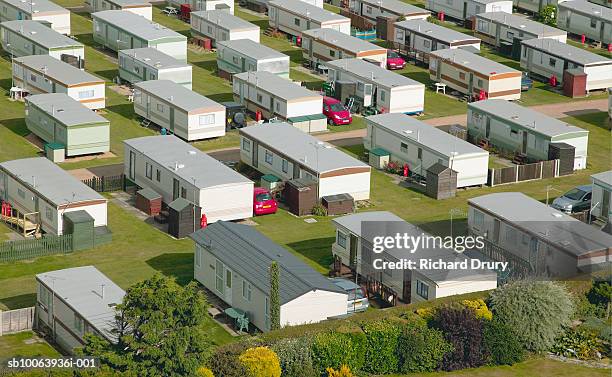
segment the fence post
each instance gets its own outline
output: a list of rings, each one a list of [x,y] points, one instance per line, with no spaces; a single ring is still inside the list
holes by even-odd
[[[515,181],[513,182],[519,182],[519,171],[520,165],[516,165],[515,168]]]
[[[543,177],[543,166],[544,162],[542,161],[540,161],[540,179],[544,178]]]

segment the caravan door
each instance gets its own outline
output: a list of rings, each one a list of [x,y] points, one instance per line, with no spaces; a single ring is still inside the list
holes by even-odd
[[[367,83],[369,84],[362,84],[363,92],[363,107],[367,107],[372,105],[372,96],[373,88],[372,84]]]

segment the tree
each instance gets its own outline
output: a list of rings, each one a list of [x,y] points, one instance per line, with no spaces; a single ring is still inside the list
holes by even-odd
[[[278,264],[276,261],[273,261],[270,267],[270,304],[269,308],[270,324],[270,330],[275,330],[280,329],[280,274]]]
[[[128,289],[122,303],[117,306],[117,313],[114,331],[117,343],[112,343],[95,334],[87,336],[83,354],[98,357],[102,363],[118,371],[128,371],[142,377],[155,376],[177,376],[192,375],[204,361],[210,348],[210,344],[204,331],[204,321],[207,317],[207,303],[204,297],[193,282],[185,287],[179,286],[175,281],[160,275],[156,275],[151,278],[136,284]]]
[[[563,332],[565,326],[569,326],[574,310],[574,305],[568,292],[562,285],[549,281],[518,281],[498,288],[491,293],[490,301],[494,317],[509,326],[516,333],[524,348],[537,352],[547,351],[554,344],[555,338]]]
[[[247,376],[252,377],[281,377],[281,370],[279,358],[274,351],[267,347],[256,347],[254,348],[250,348],[245,351],[239,356],[239,360],[244,366],[247,372]]]
[[[556,26],[556,15],[557,11],[556,6],[552,5],[548,5],[544,7],[543,7],[538,14],[537,19],[542,23],[552,26]]]

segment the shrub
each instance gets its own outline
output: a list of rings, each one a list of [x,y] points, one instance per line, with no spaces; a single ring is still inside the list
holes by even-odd
[[[453,346],[453,350],[444,355],[441,365],[441,369],[449,371],[454,370],[481,366],[486,362],[482,339],[483,335],[483,321],[477,318],[474,312],[469,309],[459,309],[447,307],[443,307],[438,310],[433,320],[434,326],[443,332],[446,340]]]
[[[366,351],[365,356],[364,371],[374,374],[388,374],[397,371],[398,360],[396,352],[399,334],[400,326],[396,323],[388,321],[377,321],[375,322],[367,322],[362,324],[362,329],[366,337]]]
[[[485,322],[484,326],[483,335],[484,348],[489,356],[490,363],[498,365],[512,365],[523,360],[525,355],[523,347],[516,333],[507,325],[495,318],[494,320]]]
[[[219,347],[215,351],[208,361],[208,366],[216,377],[244,377],[247,373],[245,367],[238,359],[239,355],[247,348],[245,346],[239,343],[231,344]]]
[[[304,337],[300,338],[282,339],[270,347],[275,351],[279,358],[283,377],[316,377],[320,374],[314,370],[311,351],[311,339]]]
[[[199,377],[214,377],[214,375],[211,370],[205,367],[201,367],[196,370],[196,376]]]
[[[327,212],[326,208],[322,205],[320,204],[316,204],[312,209],[312,215],[317,216],[327,216]]]
[[[600,318],[588,318],[580,325],[580,329],[594,332],[600,338],[609,344],[612,343],[612,327],[604,320]]]
[[[436,314],[437,308],[429,306],[428,307],[420,308],[416,310],[417,315],[418,315],[425,320],[428,321],[432,320]]]
[[[320,333],[315,336],[311,347],[313,364],[318,371],[323,372],[329,367],[338,369],[343,365],[348,366],[351,370],[356,371],[361,369],[364,363],[364,359],[366,339],[364,334],[360,332],[347,333],[333,332]]]
[[[561,336],[557,338],[554,345],[551,350],[554,353],[561,356],[576,358],[583,360],[600,359],[605,347],[602,340],[598,338],[594,332],[580,329],[569,329]]]
[[[390,161],[384,165],[384,170],[389,173],[392,174],[403,174],[403,165],[398,161]]]
[[[345,365],[342,365],[339,370],[335,370],[332,368],[327,368],[326,370],[328,374],[328,377],[355,377],[350,370],[350,368]]]
[[[591,288],[586,295],[589,302],[599,308],[602,316],[609,317],[610,309],[610,304],[612,296],[612,287],[610,283],[607,279],[603,279],[599,280],[595,280]]]
[[[246,376],[253,377],[281,377],[281,371],[279,359],[275,352],[267,347],[256,347],[254,348],[250,348],[245,351],[239,356],[239,360],[244,366],[247,372]]]
[[[481,318],[487,320],[492,320],[493,315],[487,306],[483,299],[477,299],[475,300],[462,300],[461,305],[466,308],[473,310],[477,318]]]
[[[446,341],[442,332],[436,329],[427,327],[424,323],[413,323],[404,326],[399,337],[397,350],[398,358],[398,371],[402,373],[425,372],[430,372],[438,369],[441,362],[445,354],[453,350],[452,345]]]
[[[547,351],[554,343],[555,338],[561,334],[565,326],[569,325],[574,309],[570,294],[564,287],[556,283],[547,281],[518,281],[498,288],[491,293],[491,304],[494,316],[512,328],[518,336],[524,348],[538,352]]]

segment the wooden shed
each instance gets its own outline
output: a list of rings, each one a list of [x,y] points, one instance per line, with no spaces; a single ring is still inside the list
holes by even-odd
[[[154,216],[160,213],[162,205],[162,195],[149,188],[144,188],[136,192],[136,208],[142,211],[151,216]]]
[[[64,234],[72,234],[73,251],[89,249],[94,247],[94,219],[86,210],[80,210],[78,211],[67,212],[63,214],[64,226]]]
[[[354,200],[352,196],[348,194],[339,194],[335,195],[331,195],[322,197],[322,204],[326,209],[328,215],[335,215],[351,213],[354,211]]]
[[[567,143],[559,142],[561,143],[552,143],[549,145],[548,158],[549,160],[558,159],[560,160],[559,165],[559,174],[562,175],[572,174],[574,170],[575,150],[575,146],[571,145]]]
[[[572,69],[568,69],[563,72],[563,91],[564,95],[573,98],[578,97],[582,97],[586,96],[587,90],[587,75],[582,69],[578,68],[574,68]]]
[[[194,204],[182,198],[178,198],[170,203],[168,206],[168,233],[178,239],[186,237],[198,229],[201,210],[196,206],[194,210]]]
[[[284,192],[285,204],[289,207],[289,211],[299,216],[311,214],[313,208],[318,202],[317,187],[317,183],[313,180],[305,178],[299,178],[297,179],[289,180],[285,186]]]
[[[436,163],[428,168],[426,178],[427,182],[426,189],[426,194],[431,197],[438,200],[455,197],[457,185],[457,172],[442,164]]]

